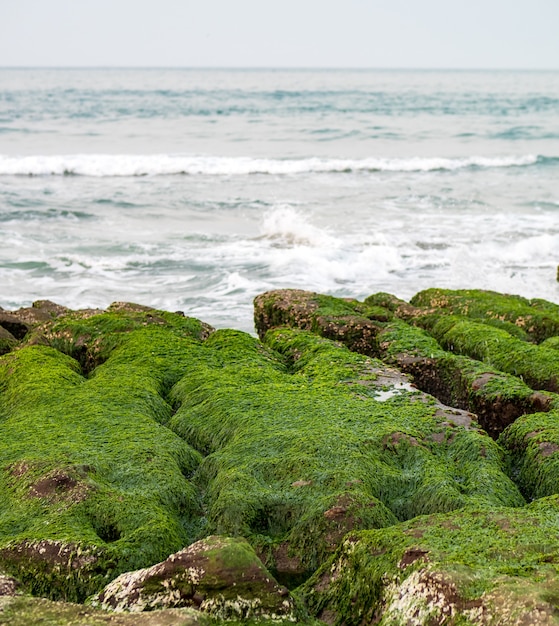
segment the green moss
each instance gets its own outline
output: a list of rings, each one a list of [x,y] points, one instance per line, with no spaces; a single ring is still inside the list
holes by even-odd
[[[79,601],[119,572],[153,564],[192,540],[199,527],[200,510],[197,493],[189,480],[200,460],[200,454],[165,427],[173,412],[166,398],[170,386],[180,378],[200,344],[188,336],[188,326],[175,328],[160,324],[139,325],[125,334],[109,315],[86,320],[99,335],[92,334],[84,344],[87,350],[99,345],[105,362],[84,379],[78,361],[46,345],[26,346],[0,358],[0,419],[4,431],[0,452],[0,562],[34,593]],[[40,547],[44,541],[57,546],[68,546],[65,562],[50,555],[41,556]],[[70,562],[76,550],[92,554],[92,567],[74,568]],[[113,329],[106,335],[100,331],[107,325]],[[67,322],[56,322],[58,330]],[[126,324],[123,314],[118,324]]]
[[[288,325],[311,331],[330,339],[342,341],[352,350],[366,354],[372,354],[374,337],[382,325],[381,321],[392,318],[391,312],[387,309],[365,304],[354,300],[347,300],[300,290],[279,290],[262,294],[255,299],[255,326],[261,340],[269,329]]]
[[[559,391],[559,355],[555,350],[527,343],[512,336],[505,331],[458,317],[451,316],[441,318],[434,326],[431,332],[444,348],[457,353],[464,354],[481,361],[501,371],[511,374],[520,378],[533,388],[546,390],[555,392]]]
[[[518,335],[516,328],[521,329],[520,339],[528,336],[538,343],[549,337],[559,335],[559,306],[542,300],[528,300],[519,296],[501,294],[496,292],[479,290],[462,290],[428,289],[415,295],[410,302],[415,306],[431,309],[438,309],[447,313],[457,314],[475,319],[481,322],[496,324],[511,334]],[[517,327],[513,329],[510,324]]]
[[[268,335],[266,341],[277,353],[264,349],[255,339],[235,331],[217,331],[202,345],[209,357],[191,361],[191,367],[171,394],[180,407],[169,425],[195,447],[207,453],[194,479],[206,495],[209,532],[245,536],[273,556],[278,547],[287,545],[289,555],[298,555],[310,572],[351,528],[384,526],[423,513],[453,509],[475,502],[489,504],[522,504],[516,489],[502,471],[501,452],[492,440],[475,430],[449,424],[434,403],[417,397],[414,392],[405,390],[382,403],[375,399],[380,389],[374,385],[375,379],[387,369],[379,361],[349,352],[345,347],[305,332],[282,329]]]
[[[389,528],[351,533],[334,556],[307,581],[300,591],[313,615],[334,624],[362,624],[377,620],[382,624],[407,623],[404,618],[424,603],[423,610],[433,618],[441,619],[451,613],[457,623],[480,623],[474,609],[482,604],[487,610],[486,619],[492,616],[496,623],[514,611],[526,618],[530,613],[533,596],[538,600],[537,611],[553,613],[553,604],[545,606],[543,597],[551,588],[559,573],[559,504],[555,496],[520,509],[500,508],[493,510],[466,509],[458,512],[421,517]],[[516,598],[509,592],[516,589]]]
[[[203,339],[209,335],[212,328],[198,320],[178,314],[125,303],[115,303],[105,312],[76,311],[40,326],[27,338],[27,343],[46,343],[78,360],[87,373],[108,358],[114,348],[129,340],[128,335],[131,331],[149,328],[167,332],[177,337]]]
[[[551,349],[559,350],[559,336],[555,336],[547,339],[540,344],[542,348],[543,347]]]
[[[306,329],[342,342],[352,350],[377,357],[411,375],[417,387],[439,399],[442,403],[474,412],[485,429],[495,437],[518,416],[528,412],[546,410],[557,404],[557,398],[535,392],[519,377],[486,363],[453,352],[454,346],[449,343],[442,347],[436,339],[441,337],[459,321],[472,322],[467,318],[441,314],[445,309],[433,308],[434,312],[416,307],[386,293],[373,294],[363,303],[343,301],[329,297],[324,305],[317,294],[301,291],[282,290],[261,295],[255,300],[255,317],[258,322],[261,336],[265,330],[280,322]],[[379,306],[389,314],[383,317],[371,312]],[[501,320],[484,320],[490,334],[492,323],[502,324]],[[337,318],[325,316],[327,310],[337,313]],[[520,350],[526,347],[524,342],[519,342]],[[528,345],[527,350],[536,348]]]
[[[44,626],[100,626],[104,625],[121,626],[211,626],[214,622],[207,616],[192,609],[156,611],[145,614],[116,614],[90,608],[80,604],[54,602],[44,599],[21,596],[7,598],[0,598],[0,625],[5,626],[29,626],[33,624]]]
[[[510,453],[512,461],[512,470],[518,483],[528,498],[533,499],[559,493],[559,411],[555,410],[548,413],[539,413],[523,416],[517,420],[502,433],[500,440],[502,444]]]

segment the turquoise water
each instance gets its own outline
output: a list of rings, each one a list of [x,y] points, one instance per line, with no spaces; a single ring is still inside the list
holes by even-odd
[[[128,300],[192,314],[218,326],[231,326],[252,331],[252,298],[261,291],[282,287],[294,287],[360,298],[382,289],[407,298],[426,286],[481,287],[559,301],[556,269],[559,262],[559,72],[512,72],[236,70],[1,70],[0,82],[0,307],[15,308],[46,297],[71,307],[106,306],[113,300]]]

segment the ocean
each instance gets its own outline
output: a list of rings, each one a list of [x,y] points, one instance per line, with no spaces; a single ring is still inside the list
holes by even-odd
[[[382,290],[406,299],[427,287],[480,288],[559,301],[559,71],[254,70],[185,69],[0,69],[0,306],[10,310],[45,298],[72,308],[107,307],[112,301],[130,301],[195,316],[217,327],[231,327],[253,332],[252,299],[266,290],[290,287],[361,299]]]

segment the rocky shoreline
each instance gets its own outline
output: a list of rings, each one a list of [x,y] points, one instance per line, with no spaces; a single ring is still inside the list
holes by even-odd
[[[104,624],[300,623],[305,624],[559,624],[559,304],[484,291],[428,289],[406,302],[386,293],[374,294],[362,302],[297,290],[270,291],[255,298],[256,338],[236,330],[215,330],[199,320],[130,303],[114,303],[106,310],[70,310],[46,300],[17,311],[0,311],[0,418],[2,425],[0,500],[0,624]]]

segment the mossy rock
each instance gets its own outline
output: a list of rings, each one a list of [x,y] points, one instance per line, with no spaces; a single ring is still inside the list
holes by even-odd
[[[535,389],[551,391],[555,393],[559,391],[559,353],[551,348],[535,345],[518,339],[504,330],[491,327],[475,321],[453,316],[446,316],[440,318],[429,330],[443,348],[482,361],[499,370],[518,377]]]
[[[378,322],[385,321],[393,317],[388,309],[373,305],[369,306],[352,299],[347,300],[296,289],[285,289],[267,292],[256,297],[254,303],[255,326],[261,340],[269,329],[285,325],[315,332],[327,338],[342,341],[351,350],[365,354],[374,354],[374,338],[381,327]]]
[[[542,347],[559,350],[559,336],[554,336],[545,340],[540,344]]]
[[[207,616],[193,609],[175,609],[155,611],[144,614],[117,614],[74,603],[69,603],[26,596],[0,597],[0,625],[5,626],[28,626],[36,624],[43,626],[102,626],[106,625],[115,626],[212,626],[215,622]]]
[[[90,600],[93,606],[120,611],[139,612],[165,608],[193,607],[200,611],[220,620],[260,620],[276,622],[291,622],[297,620],[297,610],[288,590],[277,583],[266,569],[245,539],[210,536],[170,556],[163,562],[148,568],[124,574],[113,581],[100,593]]]
[[[522,490],[530,500],[553,494],[559,494],[559,411],[555,410],[548,413],[537,413],[523,416],[517,420],[503,432],[499,440],[509,453],[511,460],[511,471]]]
[[[4,327],[0,326],[0,355],[4,354],[11,351],[18,343],[15,337],[7,330]]]
[[[128,334],[133,331],[150,328],[168,332],[169,336],[203,340],[213,332],[212,327],[194,318],[187,317],[182,314],[166,312],[133,303],[115,302],[105,311],[89,310],[70,311],[64,316],[49,320],[35,326],[26,338],[28,344],[50,345],[58,350],[75,358],[81,365],[86,374],[105,361],[115,348],[128,339]]]
[[[167,397],[170,387],[181,377],[200,344],[197,338],[203,325],[180,316],[164,315],[165,323],[148,323],[145,317],[154,313],[122,311],[83,318],[72,314],[42,325],[42,340],[61,341],[71,354],[77,345],[75,328],[87,329],[89,339],[83,341],[84,354],[95,353],[103,363],[84,376],[79,361],[47,345],[26,345],[0,358],[0,418],[4,432],[0,448],[0,563],[6,571],[17,576],[30,593],[79,602],[122,572],[156,563],[195,539],[199,529],[201,512],[198,495],[190,480],[202,456],[165,426],[173,413]],[[25,339],[33,343],[32,332]]]
[[[559,335],[559,305],[539,299],[529,300],[523,297],[482,290],[459,290],[437,289],[433,288],[420,292],[413,297],[410,302],[414,306],[442,312],[446,314],[456,314],[473,318],[486,323],[492,323],[514,335],[516,330],[510,328],[510,323],[538,343],[551,336]]]
[[[352,300],[348,301],[299,290],[278,290],[263,294],[255,299],[255,321],[262,338],[267,329],[283,324],[311,330],[315,333],[341,341],[352,350],[377,357],[411,375],[418,388],[438,398],[440,402],[476,413],[481,425],[495,438],[519,416],[527,412],[549,410],[558,399],[532,389],[521,379],[492,366],[453,352],[450,344],[445,351],[434,337],[417,325],[424,325],[429,329],[441,319],[441,315],[427,315],[424,309],[413,306],[389,294],[381,293],[370,296],[362,303]]]
[[[559,499],[554,495],[523,508],[467,509],[448,514],[425,516],[389,528],[352,533],[347,536],[335,555],[304,584],[300,592],[314,616],[331,625],[373,623],[383,625],[430,624],[559,624]]]
[[[191,366],[172,394],[179,408],[168,425],[205,456],[193,480],[205,494],[209,533],[247,536],[280,581],[309,574],[335,548],[345,533],[353,529],[386,526],[420,514],[450,510],[475,503],[490,506],[523,504],[519,492],[503,471],[502,450],[473,422],[471,414],[446,407],[410,386],[406,377],[375,359],[351,352],[342,345],[304,331],[281,329],[266,335],[267,348],[248,335],[235,331],[217,331],[201,346],[208,356],[190,360]]]
[[[495,438],[520,415],[549,410],[555,406],[559,407],[559,399],[556,395],[534,390],[518,377],[492,366],[492,362],[486,364],[468,356],[452,353],[450,349],[457,350],[458,345],[435,333],[447,350],[432,336],[422,329],[408,324],[398,319],[387,324],[377,337],[380,354],[385,362],[392,364],[411,375],[418,387],[449,405],[458,407],[474,412],[483,428]],[[484,326],[481,331],[491,335],[493,328],[486,331]],[[449,317],[442,320],[447,324],[453,318]],[[469,320],[464,324],[473,324]]]

